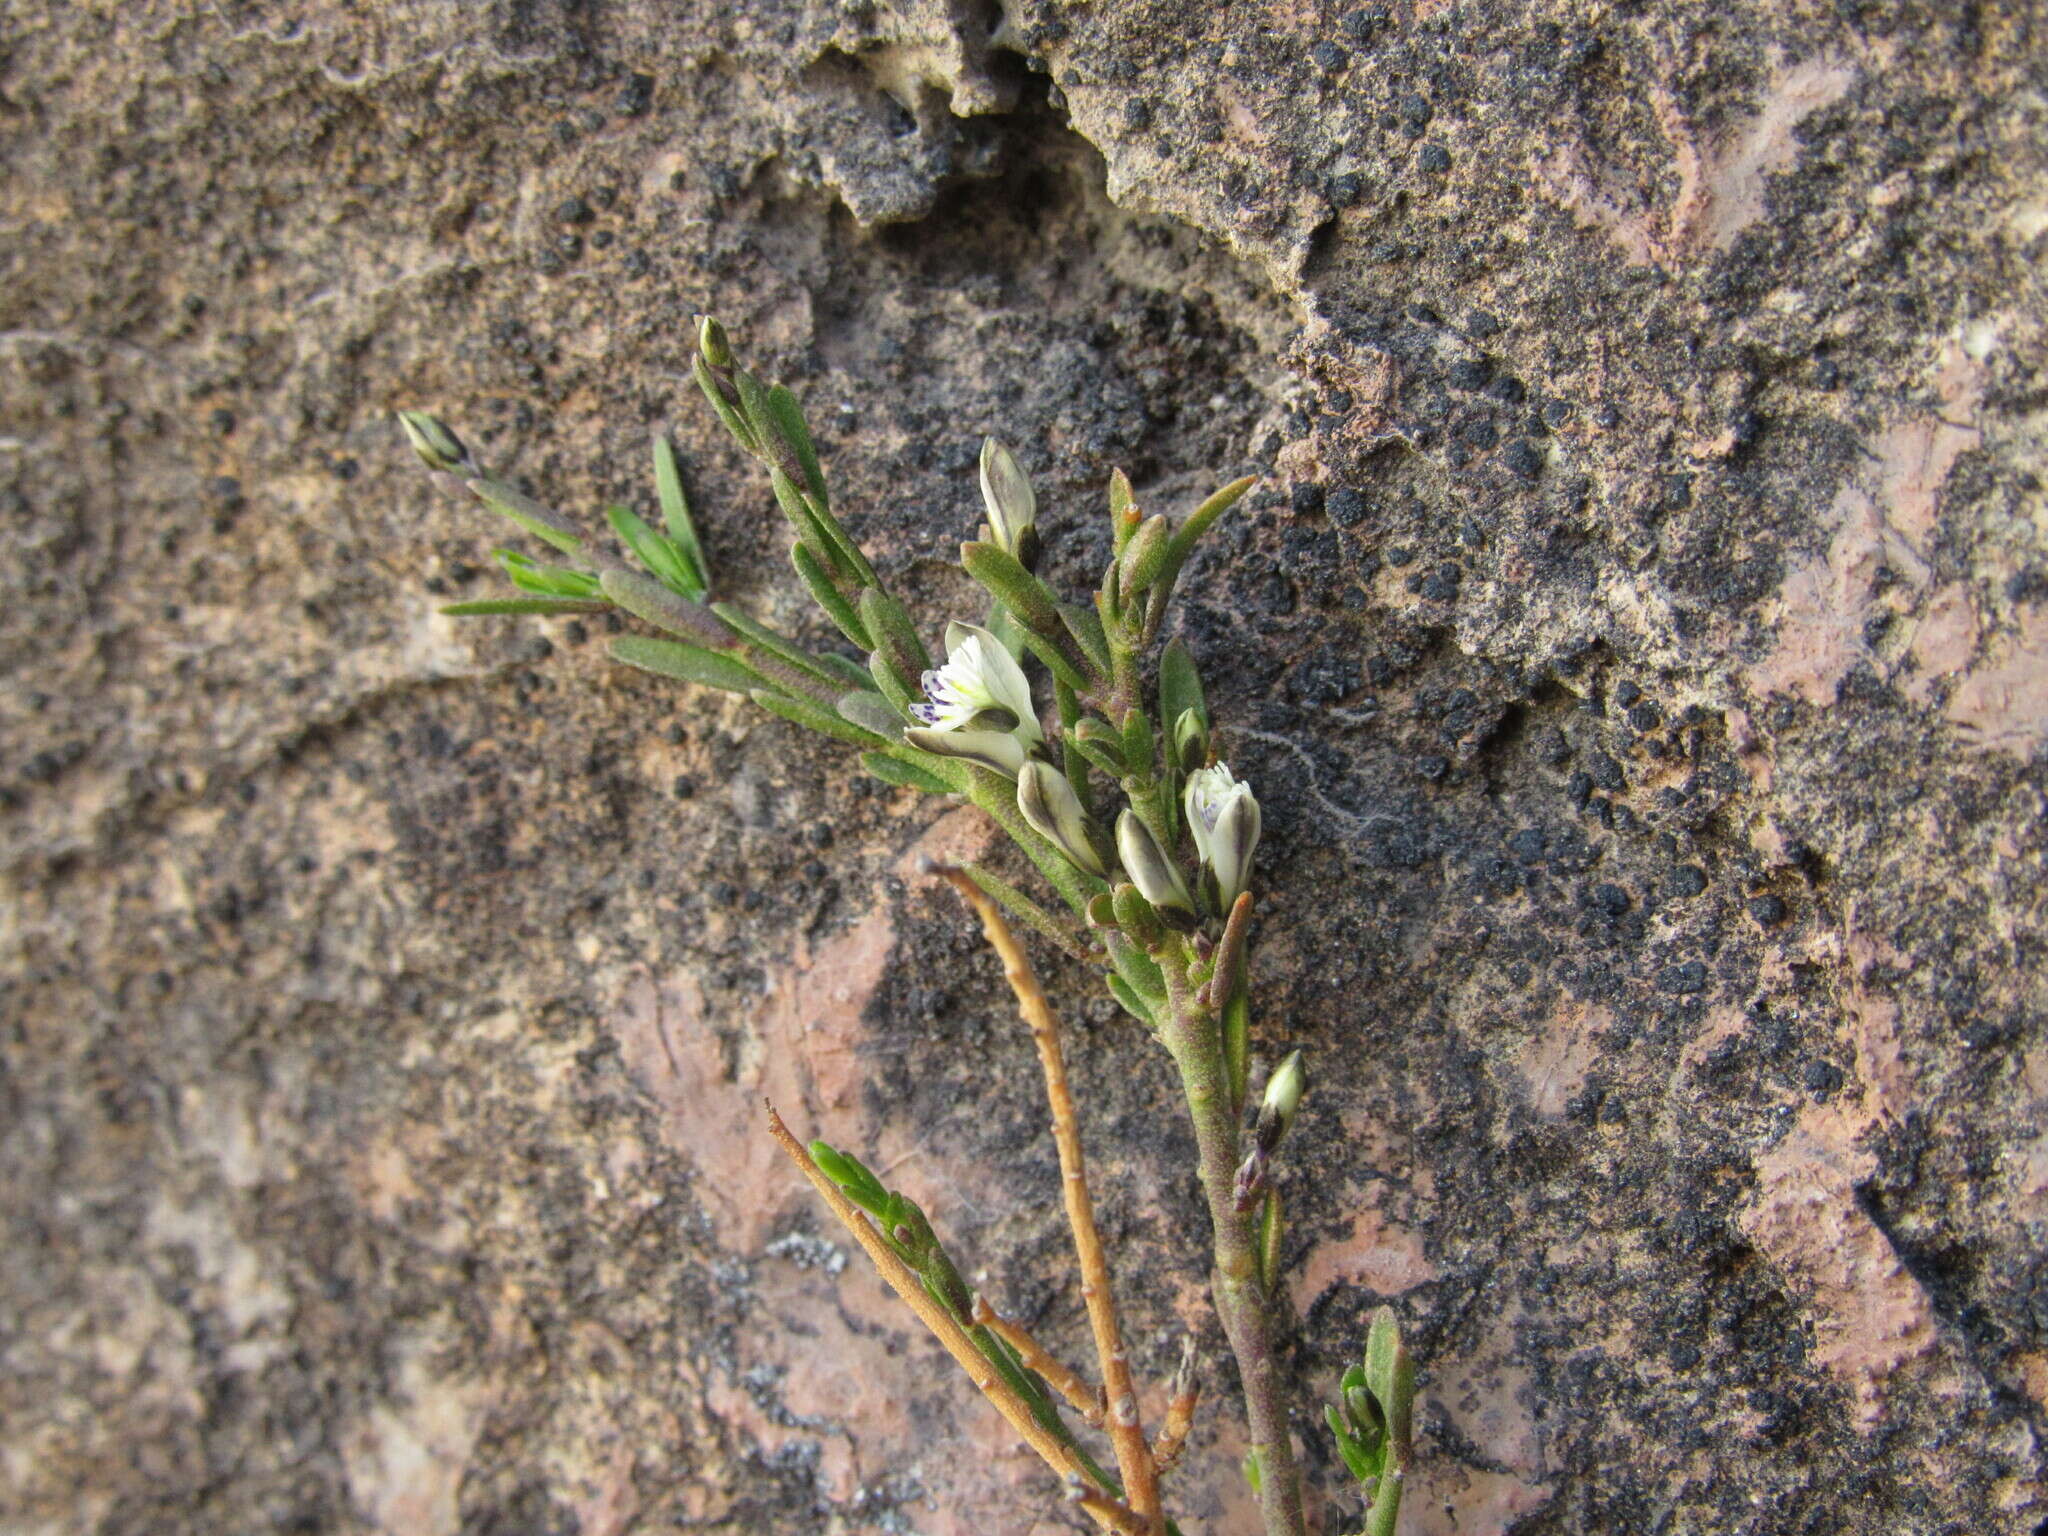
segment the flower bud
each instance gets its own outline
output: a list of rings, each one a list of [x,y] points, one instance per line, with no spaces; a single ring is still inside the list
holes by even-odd
[[[717,320],[708,315],[699,315],[698,320],[698,346],[700,355],[709,366],[720,369],[731,368],[734,358],[725,329]]]
[[[991,437],[985,440],[980,455],[980,486],[988,512],[990,541],[1018,560],[1028,571],[1036,566],[1039,549],[1035,494],[1026,475],[1010,451]]]
[[[417,456],[433,471],[473,475],[479,472],[463,442],[451,429],[429,412],[403,409],[395,414]]]
[[[1227,912],[1248,881],[1253,856],[1261,834],[1262,818],[1259,806],[1248,785],[1236,780],[1227,766],[1221,763],[1189,773],[1183,799],[1187,820],[1199,854],[1213,875],[1219,911]]]
[[[1193,919],[1194,903],[1181,873],[1150,831],[1134,812],[1126,808],[1119,817],[1116,830],[1117,850],[1124,869],[1138,890],[1164,919],[1172,923],[1176,918]]]
[[[1302,1052],[1297,1048],[1267,1081],[1254,1135],[1256,1144],[1263,1152],[1269,1153],[1277,1147],[1291,1125],[1305,1087],[1305,1071]]]
[[[1205,766],[1209,754],[1210,738],[1208,728],[1197,709],[1191,707],[1183,710],[1171,727],[1172,750],[1176,766],[1184,773],[1191,773]]]
[[[1095,830],[1068,778],[1049,764],[1034,759],[1023,764],[1018,776],[1017,805],[1026,822],[1063,852],[1078,867],[1100,878],[1106,874],[1106,866],[1095,845]]]

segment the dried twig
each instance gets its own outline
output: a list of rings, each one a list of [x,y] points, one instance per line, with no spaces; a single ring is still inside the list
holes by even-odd
[[[995,949],[1040,1054],[1062,1173],[1063,1194],[1082,1278],[1082,1291],[1095,1341],[1107,1405],[1107,1423],[1126,1499],[1149,1533],[1164,1530],[1156,1470],[1142,1426],[1136,1394],[1119,1330],[1109,1267],[1095,1223],[1072,1096],[1066,1078],[1057,1022],[1026,956],[992,898],[962,869],[944,865],[935,867],[974,907],[990,945]]]
[[[1076,1372],[1044,1348],[1026,1329],[996,1313],[983,1296],[976,1292],[973,1301],[972,1320],[1000,1337],[1018,1352],[1025,1366],[1044,1378],[1093,1429],[1104,1425],[1106,1399],[1102,1388],[1091,1385]]]
[[[882,1276],[968,1374],[974,1385],[1047,1465],[1069,1483],[1085,1474],[1072,1452],[1034,1417],[1029,1406],[995,1374],[989,1363],[961,1325],[928,1294],[915,1273],[889,1249],[873,1226],[823,1171],[769,1103],[768,1110],[770,1132],[868,1254]],[[1099,1524],[1124,1536],[1146,1536],[1148,1527],[1142,1519],[1112,1500],[1097,1497],[1078,1501]]]

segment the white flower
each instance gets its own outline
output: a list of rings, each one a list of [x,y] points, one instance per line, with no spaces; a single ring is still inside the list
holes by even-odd
[[[948,626],[946,638],[948,657],[945,665],[924,673],[925,702],[910,706],[919,727],[905,732],[908,743],[939,755],[973,758],[1014,777],[1042,736],[1027,680],[1016,660],[996,637],[981,627],[955,623]]]
[[[1187,820],[1200,857],[1214,875],[1220,910],[1227,912],[1247,883],[1251,862],[1262,828],[1261,810],[1249,786],[1235,779],[1227,765],[1221,763],[1189,773],[1183,799]]]

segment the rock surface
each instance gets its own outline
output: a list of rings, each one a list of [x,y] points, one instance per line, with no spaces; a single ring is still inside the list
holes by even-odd
[[[1194,572],[1180,620],[1266,813],[1259,1048],[1309,1047],[1314,1087],[1284,1167],[1297,1373],[1325,1391],[1383,1298],[1400,1308],[1424,1366],[1413,1532],[2032,1533],[2048,1527],[2048,1138],[2043,799],[2048,743],[2048,138],[2041,6],[1762,3],[902,4],[87,2],[19,7],[0,55],[0,659],[1,1525],[10,1532],[1053,1532],[1072,1520],[769,1152],[755,1118],[762,1092],[916,1192],[998,1300],[1077,1354],[1085,1342],[1027,1042],[958,903],[914,876],[920,851],[981,846],[976,816],[873,786],[775,720],[608,666],[600,623],[445,620],[440,602],[496,591],[485,518],[418,473],[387,412],[427,404],[566,508],[648,502],[647,435],[674,433],[727,591],[802,624],[779,519],[687,386],[689,315],[708,308],[806,401],[856,531],[933,615],[968,602],[946,554],[972,525],[978,437],[1000,431],[1039,481],[1057,578],[1086,581],[1111,466],[1165,511],[1246,470],[1264,485]],[[1248,1531],[1228,1370],[1203,1295],[1204,1226],[1167,1065],[1077,967],[1054,965],[1141,1372],[1157,1383],[1195,1329],[1212,1382],[1177,1495],[1191,1531]],[[1327,1533],[1351,1528],[1321,1429],[1303,1418]]]

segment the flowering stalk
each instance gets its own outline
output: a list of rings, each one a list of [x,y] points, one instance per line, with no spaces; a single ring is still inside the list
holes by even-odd
[[[1168,1050],[1181,1078],[1212,1227],[1214,1303],[1239,1368],[1253,1448],[1246,1469],[1259,1498],[1264,1536],[1305,1536],[1305,1517],[1272,1318],[1283,1217],[1272,1162],[1303,1094],[1300,1052],[1273,1074],[1248,1142],[1245,1127],[1251,993],[1246,945],[1261,814],[1254,792],[1221,760],[1195,661],[1178,639],[1164,646],[1149,694],[1146,662],[1195,543],[1249,488],[1249,479],[1226,485],[1179,522],[1143,512],[1120,471],[1108,487],[1113,552],[1089,604],[1066,603],[1036,574],[1041,546],[1035,493],[1013,454],[989,441],[978,466],[987,520],[960,559],[991,599],[987,624],[948,623],[941,663],[836,513],[795,396],[746,372],[715,321],[699,324],[695,379],[736,444],[759,463],[794,536],[790,563],[854,655],[810,648],[712,596],[713,582],[666,441],[654,453],[663,531],[616,507],[608,522],[639,568],[593,546],[566,518],[485,471],[455,432],[424,412],[400,413],[405,434],[428,468],[460,478],[486,503],[574,563],[546,566],[509,550],[499,558],[521,597],[453,607],[454,614],[626,611],[668,636],[622,635],[612,646],[618,660],[688,682],[744,693],[773,714],[858,747],[866,771],[894,786],[968,798],[1004,828],[1073,915],[1049,911],[987,870],[956,871],[998,947],[1040,1045],[1106,1398],[1099,1398],[971,1294],[921,1209],[824,1142],[794,1156],[898,1287],[919,1286],[911,1300],[997,1405],[1105,1528],[1172,1536],[1157,1480],[1172,1456],[1148,1450],[1116,1327],[1107,1265],[1089,1213],[1073,1106],[1042,995],[998,916],[998,904],[1064,949],[1101,965],[1108,990]],[[1372,1499],[1371,1536],[1393,1536],[1414,1372],[1397,1338],[1376,1322],[1360,1389],[1347,1399],[1338,1448]],[[1070,1403],[1104,1403],[1119,1476],[1103,1472],[1063,1421],[1050,1379]],[[1196,1388],[1184,1367],[1161,1446],[1179,1454]],[[1057,713],[1050,729],[1033,694],[1032,660],[1049,679]]]

